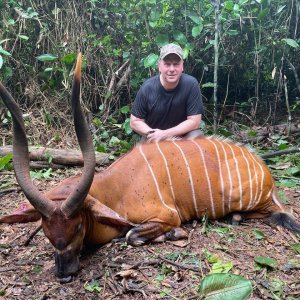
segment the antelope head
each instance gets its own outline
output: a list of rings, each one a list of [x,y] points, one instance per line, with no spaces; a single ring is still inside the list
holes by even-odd
[[[79,53],[77,60],[73,82],[71,98],[74,123],[77,138],[83,155],[84,163],[83,173],[76,184],[70,185],[68,190],[61,199],[50,199],[47,193],[42,194],[32,182],[29,171],[29,156],[28,143],[21,111],[17,104],[4,86],[0,82],[0,94],[5,104],[11,113],[13,121],[13,161],[16,178],[25,195],[36,211],[35,216],[36,220],[42,217],[42,226],[45,234],[55,248],[55,273],[61,282],[66,282],[72,280],[72,275],[78,271],[79,267],[79,252],[82,246],[87,226],[86,216],[82,211],[83,203],[88,193],[94,177],[95,161],[95,156],[93,147],[92,138],[80,106],[80,96],[81,66],[82,58]]]

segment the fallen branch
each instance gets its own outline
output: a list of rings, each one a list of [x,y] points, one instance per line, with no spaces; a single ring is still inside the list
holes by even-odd
[[[17,192],[21,191],[21,188],[17,187],[19,188],[10,188],[3,190],[0,191],[0,195],[7,194],[8,193]]]
[[[161,260],[167,262],[167,263],[172,265],[181,269],[194,271],[195,272],[200,273],[200,269],[199,267],[189,266],[185,264],[178,263],[167,259],[158,254],[154,251],[150,249],[147,249],[150,253],[154,254]]]
[[[29,236],[24,243],[24,246],[28,246],[31,241],[36,234],[42,229],[42,224],[40,223]]]
[[[44,147],[30,147],[29,150],[30,151],[29,156],[30,161],[35,161],[44,162],[48,167],[51,163],[54,169],[62,166],[83,166],[83,160],[81,151],[69,149],[68,150],[60,149],[56,149]],[[99,152],[95,152],[96,158],[96,166],[105,166],[110,164],[109,156],[110,154],[101,153]],[[12,146],[4,146],[0,148],[0,157],[3,157],[9,154],[12,154]]]
[[[293,148],[291,149],[283,150],[279,151],[277,151],[270,153],[262,154],[259,156],[263,159],[266,159],[277,156],[280,156],[293,153],[300,153],[300,148]]]

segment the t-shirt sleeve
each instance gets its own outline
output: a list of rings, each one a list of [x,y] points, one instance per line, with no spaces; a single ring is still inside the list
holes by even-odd
[[[195,81],[192,86],[190,91],[189,96],[187,100],[187,109],[186,107],[187,116],[189,116],[199,114],[203,114],[204,112],[203,104],[202,99],[201,91],[199,85],[197,81]]]
[[[131,114],[138,118],[143,119],[145,119],[147,115],[147,104],[146,99],[143,92],[143,85],[138,92],[136,96],[135,100],[132,107]]]

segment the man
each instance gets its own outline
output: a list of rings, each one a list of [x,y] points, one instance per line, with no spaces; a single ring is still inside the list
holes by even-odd
[[[130,120],[130,125],[133,130],[142,136],[142,140],[157,141],[175,137],[194,137],[202,134],[199,127],[203,110],[202,98],[198,81],[193,77],[183,73],[183,52],[181,47],[175,44],[168,44],[161,48],[158,66],[159,74],[145,81],[138,92],[132,108]]]

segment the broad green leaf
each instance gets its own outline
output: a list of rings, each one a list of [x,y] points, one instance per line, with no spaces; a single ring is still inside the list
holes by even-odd
[[[252,130],[247,132],[247,136],[252,137],[256,137],[257,135],[257,131],[254,131]]]
[[[279,144],[278,147],[279,150],[284,150],[289,148],[290,147],[286,144]]]
[[[84,289],[88,291],[94,293],[92,292],[99,293],[102,289],[102,287],[100,287],[99,282],[95,280],[91,281],[89,284],[87,281],[84,285]]]
[[[210,82],[208,82],[204,84],[203,83],[201,87],[204,88],[210,87],[214,87],[215,86],[214,83]]]
[[[282,5],[284,6],[279,7],[276,13],[277,14],[279,14],[286,6],[287,5]]]
[[[291,244],[291,246],[299,255],[300,253],[300,243],[294,243],[296,244]]]
[[[298,186],[299,182],[295,180],[291,179],[283,179],[276,181],[276,186],[279,187],[286,187],[293,188]]]
[[[76,59],[76,54],[74,53],[70,53],[68,54],[63,57],[62,57],[61,61],[65,63],[66,64],[73,65]]]
[[[108,153],[107,152],[107,148],[105,144],[104,143],[100,143],[102,144],[97,145],[96,150],[98,152]]]
[[[282,39],[283,43],[284,42],[290,46],[294,48],[299,48],[299,44],[293,39],[285,38],[287,39]]]
[[[179,31],[174,31],[173,35],[175,40],[179,43],[181,44],[185,44],[187,43],[187,39],[185,35],[181,32]]]
[[[120,141],[116,136],[112,136],[112,137],[109,142],[109,145],[112,146],[116,145],[120,143]]]
[[[52,68],[47,68],[43,71],[46,72],[51,72],[55,69],[51,67]]]
[[[212,253],[205,249],[204,251],[203,251],[206,258],[210,263],[216,263],[220,261],[219,257],[215,254]]]
[[[14,19],[8,19],[7,21],[7,25],[14,25],[16,23]]]
[[[225,33],[230,36],[235,36],[239,34],[239,31],[237,30],[229,30]]]
[[[220,261],[215,263],[212,265],[212,273],[216,274],[217,273],[228,273],[233,267],[233,263],[231,262],[224,262]]]
[[[275,268],[277,267],[277,261],[274,259],[269,257],[261,256],[256,256],[254,259],[257,264],[264,267]]]
[[[18,35],[19,38],[27,41],[28,39],[29,41],[29,37],[25,35]]]
[[[11,39],[6,38],[8,39],[4,39],[0,41],[0,45],[4,43],[5,43]]]
[[[147,68],[152,67],[157,64],[158,58],[159,58],[157,54],[152,53],[150,54],[145,58],[144,63],[144,67]]]
[[[168,35],[166,34],[158,34],[155,40],[158,47],[161,47],[167,44],[169,40],[168,37]]]
[[[293,176],[297,176],[300,175],[300,166],[296,166],[292,167],[288,169],[288,173]]]
[[[43,54],[36,57],[36,59],[40,61],[52,61],[57,59],[58,57],[52,54]]]
[[[230,11],[233,10],[234,5],[233,1],[225,1],[224,4],[225,9]]]
[[[0,53],[7,56],[11,56],[11,53],[10,53],[5,50],[0,46]]]
[[[262,10],[259,12],[257,19],[261,21],[262,20],[268,15],[270,10],[268,9],[270,8],[266,8]]]
[[[183,59],[186,59],[188,57],[190,50],[189,48],[184,48],[183,51]]]
[[[4,66],[2,70],[3,78],[7,79],[11,77],[12,77],[13,72],[11,67],[5,66]]]
[[[130,112],[130,109],[128,105],[122,107],[121,106],[120,111],[122,114],[126,114],[126,113]]]
[[[3,64],[3,59],[1,55],[0,56],[0,70],[2,68]]]
[[[201,23],[200,25],[194,26],[192,29],[192,36],[195,37],[199,36],[200,34],[203,29],[203,25]]]
[[[249,298],[253,291],[251,282],[247,279],[246,279],[241,276],[230,274],[212,274],[205,277],[202,281],[198,289],[198,291],[202,297],[206,300],[245,300]]]
[[[132,133],[132,129],[130,125],[130,120],[128,117],[123,124],[122,126],[127,136],[128,135]]]
[[[165,288],[160,292],[160,296],[163,297],[168,296],[171,292],[171,290],[166,288]]]
[[[201,17],[199,17],[195,15],[191,15],[188,17],[198,25],[200,25],[202,22],[200,18]]]
[[[264,239],[266,237],[264,233],[260,230],[258,229],[254,229],[253,231],[255,235],[255,238],[258,239]]]
[[[9,166],[13,156],[12,154],[8,154],[8,155],[3,156],[5,157],[0,158],[0,170],[2,170],[8,167]]]

